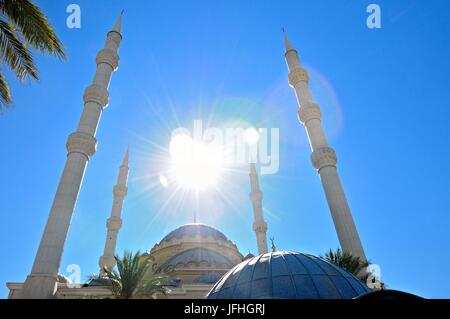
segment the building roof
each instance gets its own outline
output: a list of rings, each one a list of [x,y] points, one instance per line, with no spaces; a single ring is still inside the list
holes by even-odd
[[[305,299],[350,299],[371,291],[368,287],[351,274],[336,266],[320,258],[311,255],[295,252],[289,252],[281,251],[258,256],[244,261],[232,269],[222,277],[207,295],[207,299],[256,299],[260,298]]]

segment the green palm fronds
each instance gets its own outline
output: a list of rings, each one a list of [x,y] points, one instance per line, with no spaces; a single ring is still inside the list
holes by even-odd
[[[30,49],[34,49],[43,54],[55,55],[65,60],[65,55],[63,47],[47,18],[35,4],[29,0],[0,0],[0,59],[1,67],[8,67],[16,76],[21,81],[27,78],[39,79],[38,72]],[[11,92],[8,84],[0,68],[0,112],[4,106],[8,107],[12,102]]]

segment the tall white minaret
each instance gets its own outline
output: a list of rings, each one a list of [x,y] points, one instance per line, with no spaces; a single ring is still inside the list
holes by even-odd
[[[129,152],[127,148],[127,150],[122,163],[119,169],[119,173],[116,184],[113,189],[113,204],[110,217],[107,221],[107,235],[104,248],[104,254],[99,258],[100,274],[104,274],[104,269],[105,267],[111,270],[115,267],[116,263],[114,256],[115,254],[118,233],[122,225],[122,221],[121,216],[124,199],[127,194],[127,184],[129,168],[128,166]]]
[[[254,215],[254,219],[253,228],[256,234],[257,243],[258,249],[258,254],[264,254],[268,252],[266,236],[267,228],[267,224],[264,220],[262,202],[263,195],[260,189],[258,175],[256,169],[255,163],[250,163],[250,178],[251,186],[250,199],[252,203]]]
[[[336,167],[337,161],[337,157],[335,151],[329,146],[322,126],[321,117],[322,115],[319,106],[314,102],[309,89],[309,79],[307,71],[302,66],[297,51],[293,48],[285,33],[284,41],[285,43],[285,56],[289,72],[289,83],[295,91],[299,106],[298,113],[298,117],[301,123],[305,126],[309,139],[312,153],[311,157],[313,166],[318,170],[335,226],[342,250],[350,252],[353,255],[366,260],[363,248],[344,193]]]
[[[69,228],[86,167],[89,159],[96,151],[97,142],[95,137],[102,111],[108,104],[109,95],[108,89],[112,73],[117,69],[119,60],[118,51],[122,38],[121,33],[122,16],[121,15],[112,30],[108,33],[106,42],[103,49],[99,52],[96,59],[97,69],[92,84],[86,90],[83,97],[84,101],[84,108],[76,131],[70,134],[66,145],[67,149],[67,159],[53,202],[47,222],[34,262],[31,273],[27,278],[18,298],[29,298],[38,299],[53,298],[57,288],[57,277],[64,248]]]

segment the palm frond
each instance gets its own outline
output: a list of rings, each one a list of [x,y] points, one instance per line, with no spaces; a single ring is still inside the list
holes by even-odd
[[[106,277],[109,281],[111,285],[110,284],[110,288],[112,292],[117,299],[123,299],[122,297],[122,293],[123,289],[121,280],[120,276],[117,272],[113,270],[109,270],[109,269],[105,267],[104,270]]]
[[[63,46],[49,22],[47,18],[36,5],[29,0],[0,0],[0,13],[7,18],[9,22],[17,27],[26,41],[34,48],[45,54],[49,54],[56,55],[64,59],[65,57]]]
[[[0,54],[2,59],[10,68],[15,73],[19,80],[23,80],[25,77],[30,76],[38,80],[38,74],[32,55],[26,47],[20,40],[13,26],[2,20],[0,20]]]
[[[117,270],[104,269],[104,275],[102,278],[110,280],[110,289],[117,299],[136,299],[154,298],[157,296],[164,296],[166,292],[163,286],[168,283],[164,276],[151,276],[148,272],[153,260],[151,257],[144,257],[138,252],[134,254],[126,251],[122,257],[115,256]]]
[[[2,110],[2,106],[6,106],[7,107],[10,105],[11,101],[11,95],[9,86],[5,78],[1,72],[0,70],[0,113]]]
[[[342,268],[358,277],[361,273],[361,272],[365,270],[369,264],[367,261],[362,261],[359,257],[355,257],[350,253],[346,251],[342,251],[339,247],[336,251],[330,249],[325,255],[320,257],[334,264],[341,268]]]

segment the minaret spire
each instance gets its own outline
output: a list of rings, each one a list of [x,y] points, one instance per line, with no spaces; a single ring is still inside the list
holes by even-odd
[[[250,163],[250,180],[251,186],[250,199],[252,203],[254,215],[254,219],[253,230],[255,231],[256,235],[258,250],[258,254],[264,254],[268,252],[266,235],[267,229],[267,224],[264,220],[262,202],[263,195],[260,189],[258,176],[255,163]]]
[[[285,34],[285,39],[286,51],[285,56],[289,71],[289,83],[296,93],[299,108],[298,111],[298,118],[305,128],[309,139],[312,151],[311,159],[313,165],[319,173],[338,236],[342,250],[350,252],[353,255],[366,260],[365,254],[340,180],[336,167],[337,161],[337,157],[335,151],[329,146],[322,126],[321,117],[322,115],[319,106],[314,102],[309,89],[309,80],[307,71],[302,66],[297,52],[291,45]]]
[[[30,275],[28,276],[18,297],[26,299],[40,299],[53,298],[57,289],[57,278],[64,247],[88,160],[96,151],[97,141],[95,137],[102,111],[108,104],[109,97],[108,88],[112,74],[117,68],[119,59],[118,52],[122,37],[119,32],[121,17],[113,30],[108,33],[104,47],[98,54],[96,58],[97,69],[92,84],[86,88],[83,98],[84,102],[84,108],[75,133],[70,134],[66,145],[67,149],[67,157],[65,165],[39,246]]]
[[[128,146],[126,151],[122,162],[122,166],[128,166],[129,158],[129,146]]]
[[[129,168],[128,166],[129,150],[127,149],[121,165],[119,171],[117,182],[113,189],[113,204],[110,217],[107,221],[107,235],[105,243],[103,255],[99,258],[100,274],[104,274],[105,267],[111,270],[115,267],[116,263],[114,256],[115,254],[118,233],[122,225],[122,221],[121,217],[124,199],[127,194],[127,184]]]
[[[295,50],[292,45],[288,37],[286,32],[285,31],[283,27],[284,38],[285,50],[286,53],[292,50],[296,51]]]
[[[122,10],[121,13],[118,18],[112,30],[113,31],[117,32],[117,33],[121,34],[122,22],[122,21],[124,10]]]

